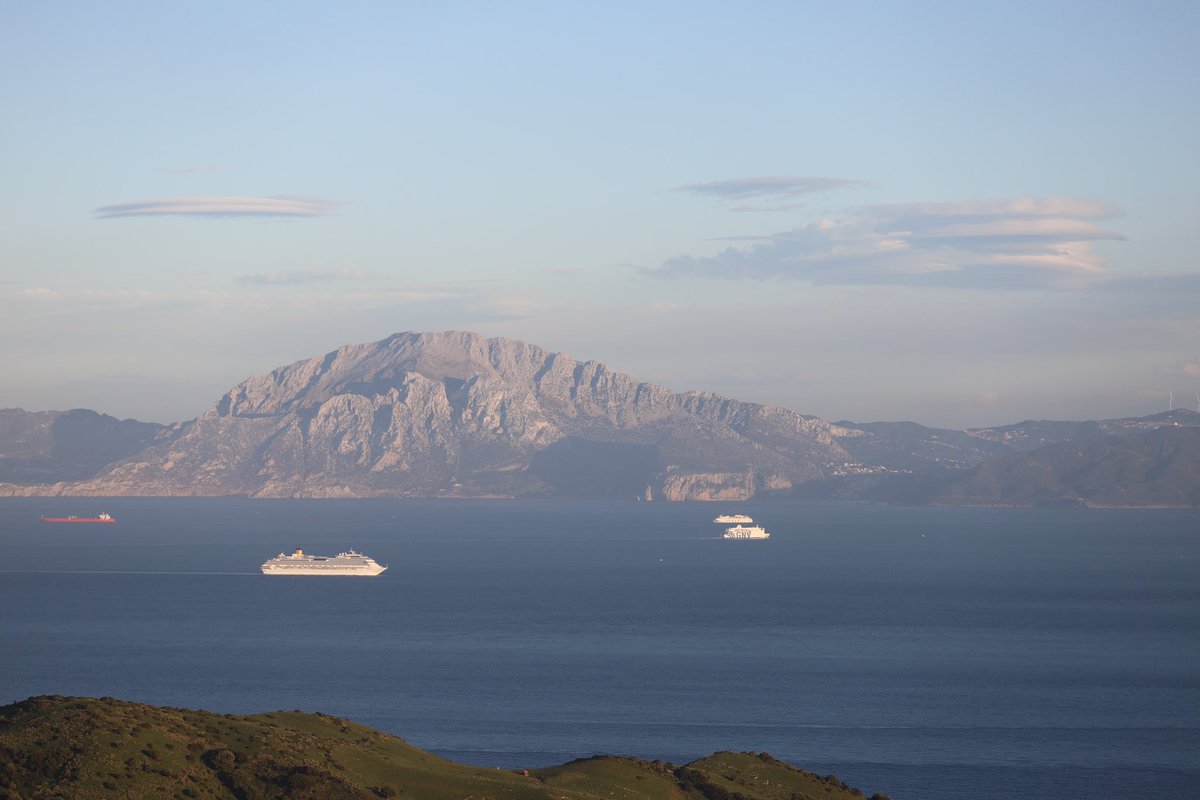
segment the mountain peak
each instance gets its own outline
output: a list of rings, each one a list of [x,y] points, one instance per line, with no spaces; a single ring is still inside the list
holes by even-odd
[[[703,392],[677,394],[592,361],[580,361],[524,342],[460,331],[396,333],[378,342],[350,345],[246,379],[228,392],[174,441],[136,464],[119,465],[87,489],[99,492],[115,485],[124,492],[249,494],[258,496],[493,495],[556,493],[571,493],[687,499],[747,497],[763,491],[779,491],[823,475],[826,465],[846,459],[825,421]]]

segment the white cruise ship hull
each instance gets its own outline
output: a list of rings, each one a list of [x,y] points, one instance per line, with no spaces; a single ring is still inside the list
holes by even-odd
[[[261,569],[264,575],[363,576],[377,576],[388,568],[379,564],[369,557],[352,550],[333,556],[315,556],[306,554],[299,548],[292,554],[282,553],[262,564]]]
[[[262,572],[266,575],[306,575],[335,576],[376,576],[386,571],[387,567],[378,565],[372,567],[362,566],[329,566],[285,565],[263,565]]]

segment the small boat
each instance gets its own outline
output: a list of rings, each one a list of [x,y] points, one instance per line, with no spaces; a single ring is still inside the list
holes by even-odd
[[[39,522],[46,523],[92,523],[111,524],[117,522],[110,514],[102,512],[97,517],[82,517],[73,515],[65,517],[41,517]]]
[[[723,523],[727,524],[734,523],[752,523],[753,521],[751,517],[743,514],[735,514],[731,515],[720,515],[714,518],[713,523]]]

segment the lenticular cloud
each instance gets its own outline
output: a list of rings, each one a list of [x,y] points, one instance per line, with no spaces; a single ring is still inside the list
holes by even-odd
[[[105,206],[94,210],[94,215],[101,219],[142,216],[254,217],[288,218],[322,216],[332,213],[332,204],[323,201],[307,199],[278,197],[196,196],[185,196]]]
[[[732,247],[708,257],[678,256],[644,272],[655,277],[780,278],[831,284],[901,284],[951,286],[966,288],[1034,288],[1065,287],[1107,276],[1104,260],[1093,247],[1100,240],[1118,240],[1124,237],[1097,224],[1097,220],[1118,216],[1120,211],[1106,204],[1062,198],[887,205],[860,208],[839,219],[822,219],[768,237],[748,249]]]
[[[764,198],[773,199],[795,197],[800,195],[831,191],[842,188],[862,185],[861,181],[837,178],[806,176],[764,176],[684,185],[676,188],[676,191],[719,198],[725,200],[741,200],[755,198]]]

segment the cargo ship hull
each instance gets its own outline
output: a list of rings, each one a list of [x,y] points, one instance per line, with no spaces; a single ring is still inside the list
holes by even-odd
[[[39,522],[46,523],[94,524],[112,524],[116,522],[115,518],[108,515],[102,515],[98,517],[82,517],[72,516],[56,518],[52,517],[41,517]]]

